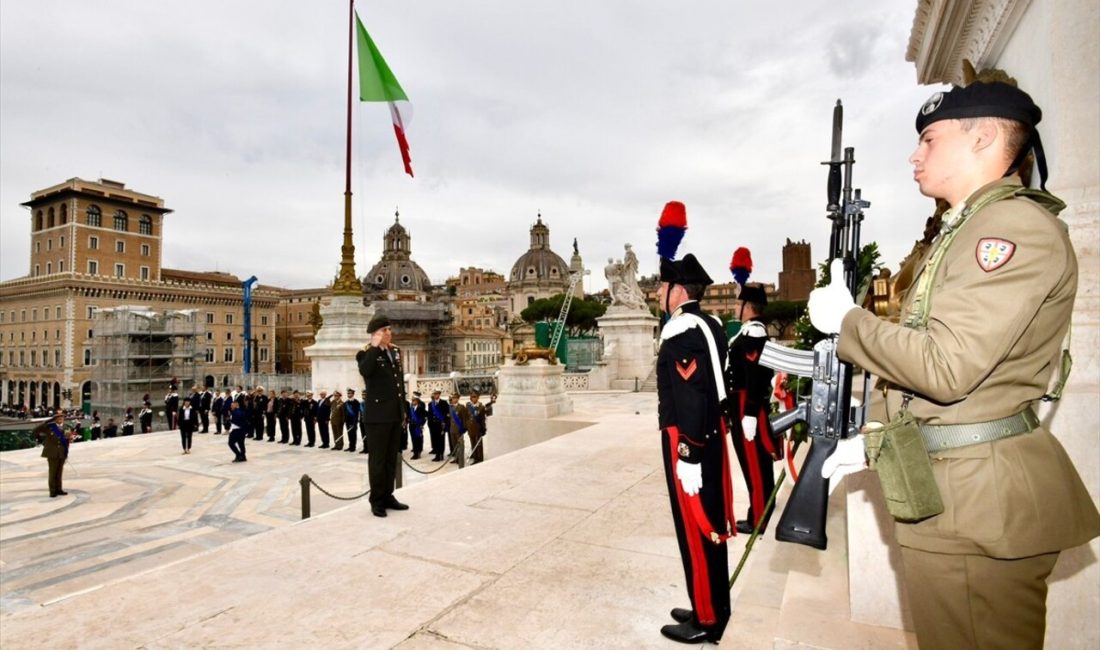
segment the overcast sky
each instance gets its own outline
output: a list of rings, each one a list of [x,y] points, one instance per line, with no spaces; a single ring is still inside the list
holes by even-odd
[[[642,2],[390,0],[356,5],[364,23],[413,103],[414,117],[407,129],[416,179],[404,175],[386,105],[355,102],[352,190],[357,270],[361,277],[378,258],[396,207],[412,236],[412,257],[439,283],[465,265],[506,272],[528,246],[528,231],[539,211],[551,229],[551,247],[568,261],[574,236],[591,274],[586,290],[606,287],[602,269],[609,255],[620,259],[625,241],[634,244],[644,274],[657,269],[654,228],[664,202],[681,199],[688,208],[689,230],[680,253],[695,252],[717,282],[729,281],[728,262],[735,247],[749,246],[756,264],[752,281],[776,282],[786,238],[812,242],[814,260],[823,259],[828,240],[824,190],[832,104],[845,101],[845,145],[856,147],[855,181],[870,202],[863,239],[879,241],[886,263],[895,268],[920,233],[933,204],[918,193],[906,160],[916,141],[913,121],[920,104],[939,87],[917,86],[914,66],[903,60],[916,2],[851,0],[774,2]],[[129,188],[161,197],[174,212],[167,216],[164,266],[198,271],[221,270],[291,288],[324,286],[337,272],[343,215],[347,6],[345,0],[290,1],[2,0],[0,9],[0,280],[28,273],[30,215],[20,204],[37,190],[73,177],[120,179]]]

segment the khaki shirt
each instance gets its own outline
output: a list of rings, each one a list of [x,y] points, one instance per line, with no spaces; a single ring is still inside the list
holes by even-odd
[[[922,422],[933,424],[970,424],[1013,415],[1034,404],[1047,390],[1070,321],[1077,284],[1077,261],[1065,227],[1049,212],[1031,199],[1009,198],[988,205],[969,217],[956,236],[933,280],[927,329],[918,330],[880,320],[866,310],[851,310],[842,323],[838,356],[875,374],[886,389],[886,399],[873,401],[871,419],[886,420],[900,410],[903,389],[915,394],[909,410]],[[1042,426],[1029,434],[943,451],[933,455],[933,467],[946,512],[917,524],[898,524],[898,540],[904,546],[944,553],[979,553],[1001,558],[1023,557],[1077,546],[1100,534],[1100,515],[1061,444]],[[974,194],[972,200],[999,184],[1020,182],[1012,176],[989,185]],[[908,295],[902,301],[903,323],[914,296]],[[990,245],[1001,251],[990,256]]]

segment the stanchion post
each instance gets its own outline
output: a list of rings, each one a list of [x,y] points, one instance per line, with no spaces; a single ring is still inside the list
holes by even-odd
[[[457,445],[455,450],[457,462],[460,469],[465,467],[466,462],[465,443],[465,438],[463,434],[459,434]]]
[[[304,520],[310,518],[311,514],[310,491],[310,486],[311,480],[308,474],[303,474],[300,480],[301,490],[301,499],[302,519]]]
[[[397,452],[395,482],[395,489],[400,489],[403,485],[403,460],[402,453],[399,449]]]

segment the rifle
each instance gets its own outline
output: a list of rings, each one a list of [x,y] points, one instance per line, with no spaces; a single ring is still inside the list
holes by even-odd
[[[855,409],[851,405],[853,367],[837,357],[838,335],[832,335],[815,344],[812,351],[794,350],[770,342],[765,345],[759,363],[769,368],[813,379],[811,395],[800,398],[795,408],[770,418],[774,431],[780,434],[799,422],[807,423],[812,444],[776,529],[776,540],[803,544],[824,550],[827,545],[825,527],[829,493],[829,480],[822,477],[821,470],[824,460],[834,452],[840,439],[857,435],[865,422],[870,386],[865,372],[862,405]],[[827,188],[827,215],[832,224],[829,259],[843,259],[846,286],[854,297],[858,294],[858,258],[860,250],[860,231],[864,210],[871,204],[861,198],[861,189],[852,189],[851,180],[854,161],[854,147],[841,148],[843,106],[838,98],[833,114],[831,159],[821,164],[829,166]]]

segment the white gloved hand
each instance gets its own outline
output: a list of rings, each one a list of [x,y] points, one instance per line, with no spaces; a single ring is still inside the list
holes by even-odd
[[[744,416],[741,422],[744,438],[747,441],[751,442],[755,439],[757,432],[757,418],[753,416]]]
[[[843,259],[837,258],[832,261],[830,269],[830,284],[813,290],[809,297],[807,307],[811,322],[816,329],[826,334],[835,334],[839,332],[844,318],[848,312],[856,306],[852,297],[845,285]]]
[[[697,463],[690,463],[679,461],[676,465],[676,473],[684,492],[688,497],[696,494],[700,491],[702,486],[701,465]]]
[[[867,467],[865,450],[864,435],[859,433],[855,437],[839,440],[835,450],[823,463],[821,471],[822,477],[830,480],[829,492],[832,493],[843,477],[863,470]]]

